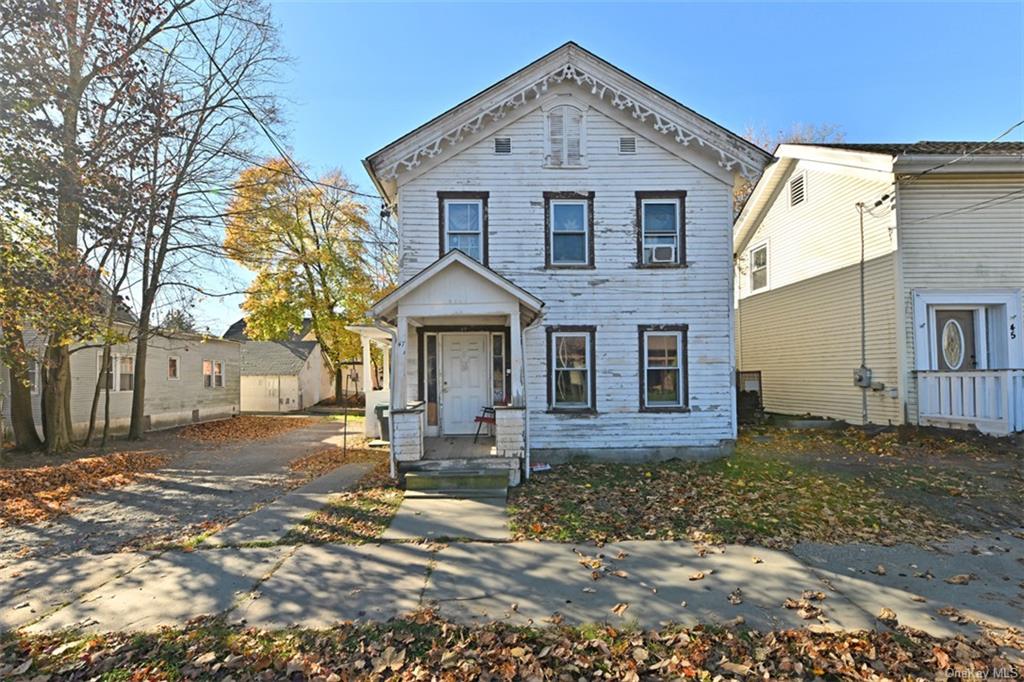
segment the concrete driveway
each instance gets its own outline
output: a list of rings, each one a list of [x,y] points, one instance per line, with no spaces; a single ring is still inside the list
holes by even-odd
[[[43,559],[76,553],[106,553],[141,548],[157,540],[170,540],[200,533],[212,524],[236,518],[283,495],[296,481],[287,466],[294,459],[326,446],[342,445],[341,422],[325,420],[266,440],[226,443],[199,443],[179,437],[176,431],[152,433],[142,444],[118,443],[118,450],[138,449],[171,456],[168,466],[129,485],[93,493],[74,500],[76,512],[41,523],[5,528],[0,535],[0,567],[23,561],[28,557]]]

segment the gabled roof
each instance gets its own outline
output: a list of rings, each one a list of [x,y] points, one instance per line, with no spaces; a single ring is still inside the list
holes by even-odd
[[[888,174],[894,182],[899,177],[937,173],[1024,172],[1024,142],[946,141],[920,141],[913,143],[788,143],[779,145],[775,152],[776,159],[767,167],[755,186],[734,226],[734,253],[739,253],[745,248],[765,215],[780,193],[780,189],[798,162],[805,161],[830,164],[867,173]]]
[[[245,376],[280,375],[293,375],[299,373],[312,353],[318,348],[318,343],[314,341],[249,341],[241,344],[241,374]]]
[[[520,304],[535,313],[540,311],[544,304],[541,300],[499,274],[459,250],[452,250],[431,264],[374,304],[370,310],[371,317],[382,318],[403,299],[424,284],[454,265],[462,265],[486,281],[498,287],[518,300]]]
[[[245,342],[251,340],[246,331],[247,325],[245,318],[241,318],[229,326],[222,338],[227,339]],[[288,339],[290,341],[311,340],[312,318],[304,318],[299,332],[293,332]]]
[[[363,163],[377,187],[385,197],[393,197],[394,182],[399,173],[415,168],[425,161],[445,153],[464,139],[536,100],[553,84],[575,83],[592,95],[646,123],[659,133],[670,136],[678,143],[685,146],[694,143],[715,153],[721,166],[728,170],[736,170],[748,177],[756,177],[770,157],[767,152],[570,41],[370,155]]]

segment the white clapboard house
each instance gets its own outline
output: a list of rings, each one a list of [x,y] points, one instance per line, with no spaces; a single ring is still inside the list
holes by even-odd
[[[362,328],[365,343],[390,347],[388,375],[379,390],[367,390],[369,414],[375,401],[389,401],[392,457],[405,470],[482,454],[488,466],[508,468],[512,483],[534,462],[555,462],[578,456],[624,460],[728,453],[736,435],[733,346],[731,229],[734,185],[741,176],[757,176],[771,157],[755,146],[575,44],[567,43],[369,156],[364,163],[377,188],[394,209],[400,227],[400,286],[371,308],[375,325]],[[485,407],[495,409],[494,437],[469,447]]]
[[[760,372],[764,407],[771,412],[825,416],[856,423],[937,425],[1006,434],[1024,429],[1024,142],[920,142],[907,144],[781,145],[743,210],[735,229],[738,303],[737,322],[738,366],[743,371]]]

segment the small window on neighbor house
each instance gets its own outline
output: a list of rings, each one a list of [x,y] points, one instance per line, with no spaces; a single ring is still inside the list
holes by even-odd
[[[168,357],[167,374],[167,380],[179,380],[179,359],[174,356]]]
[[[457,249],[478,261],[483,261],[483,217],[483,202],[479,200],[453,200],[444,201],[446,241],[446,252]]]
[[[221,362],[214,362],[213,368],[214,388],[220,388],[224,386],[224,377],[223,366]]]
[[[97,365],[98,375],[105,374],[105,379],[100,387],[105,390],[115,390],[114,365],[116,359],[112,354],[105,369],[103,365],[103,352],[98,350],[97,357]]]
[[[804,202],[806,197],[806,175],[802,173],[791,179],[789,183],[790,201],[790,206],[795,206]]]
[[[210,360],[203,360],[202,367],[203,365],[203,370],[204,388],[213,388],[213,381],[214,371],[213,367],[214,363]]]
[[[684,331],[680,329],[664,331],[645,331],[643,335],[644,387],[644,406],[648,408],[679,408],[685,405],[684,398],[685,392],[683,370],[684,347]]]
[[[119,356],[117,359],[118,372],[117,391],[125,392],[134,390],[134,357],[128,356]]]
[[[494,154],[511,154],[511,137],[496,137],[494,140]]]
[[[592,351],[592,338],[589,332],[556,332],[551,333],[551,385],[552,407],[564,409],[587,409],[593,407],[591,400],[592,393],[593,369],[591,365]]]
[[[752,291],[756,291],[767,287],[768,281],[768,268],[767,245],[762,245],[754,248],[750,251],[750,282]]]
[[[678,264],[680,256],[679,242],[680,238],[680,201],[676,199],[651,198],[641,200],[641,216],[642,264]]]
[[[559,105],[547,112],[547,126],[548,150],[546,162],[548,166],[565,167],[578,167],[583,165],[584,154],[582,137],[583,121],[583,112],[572,105]]]
[[[584,200],[553,200],[549,203],[551,232],[551,261],[553,265],[585,265],[588,261],[588,203]]]
[[[636,154],[636,138],[633,136],[623,136],[619,138],[619,154]]]

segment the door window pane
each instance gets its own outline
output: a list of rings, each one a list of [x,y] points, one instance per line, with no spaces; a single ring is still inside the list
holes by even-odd
[[[504,334],[492,334],[492,399],[494,405],[502,405],[507,404],[506,375],[505,350]]]

